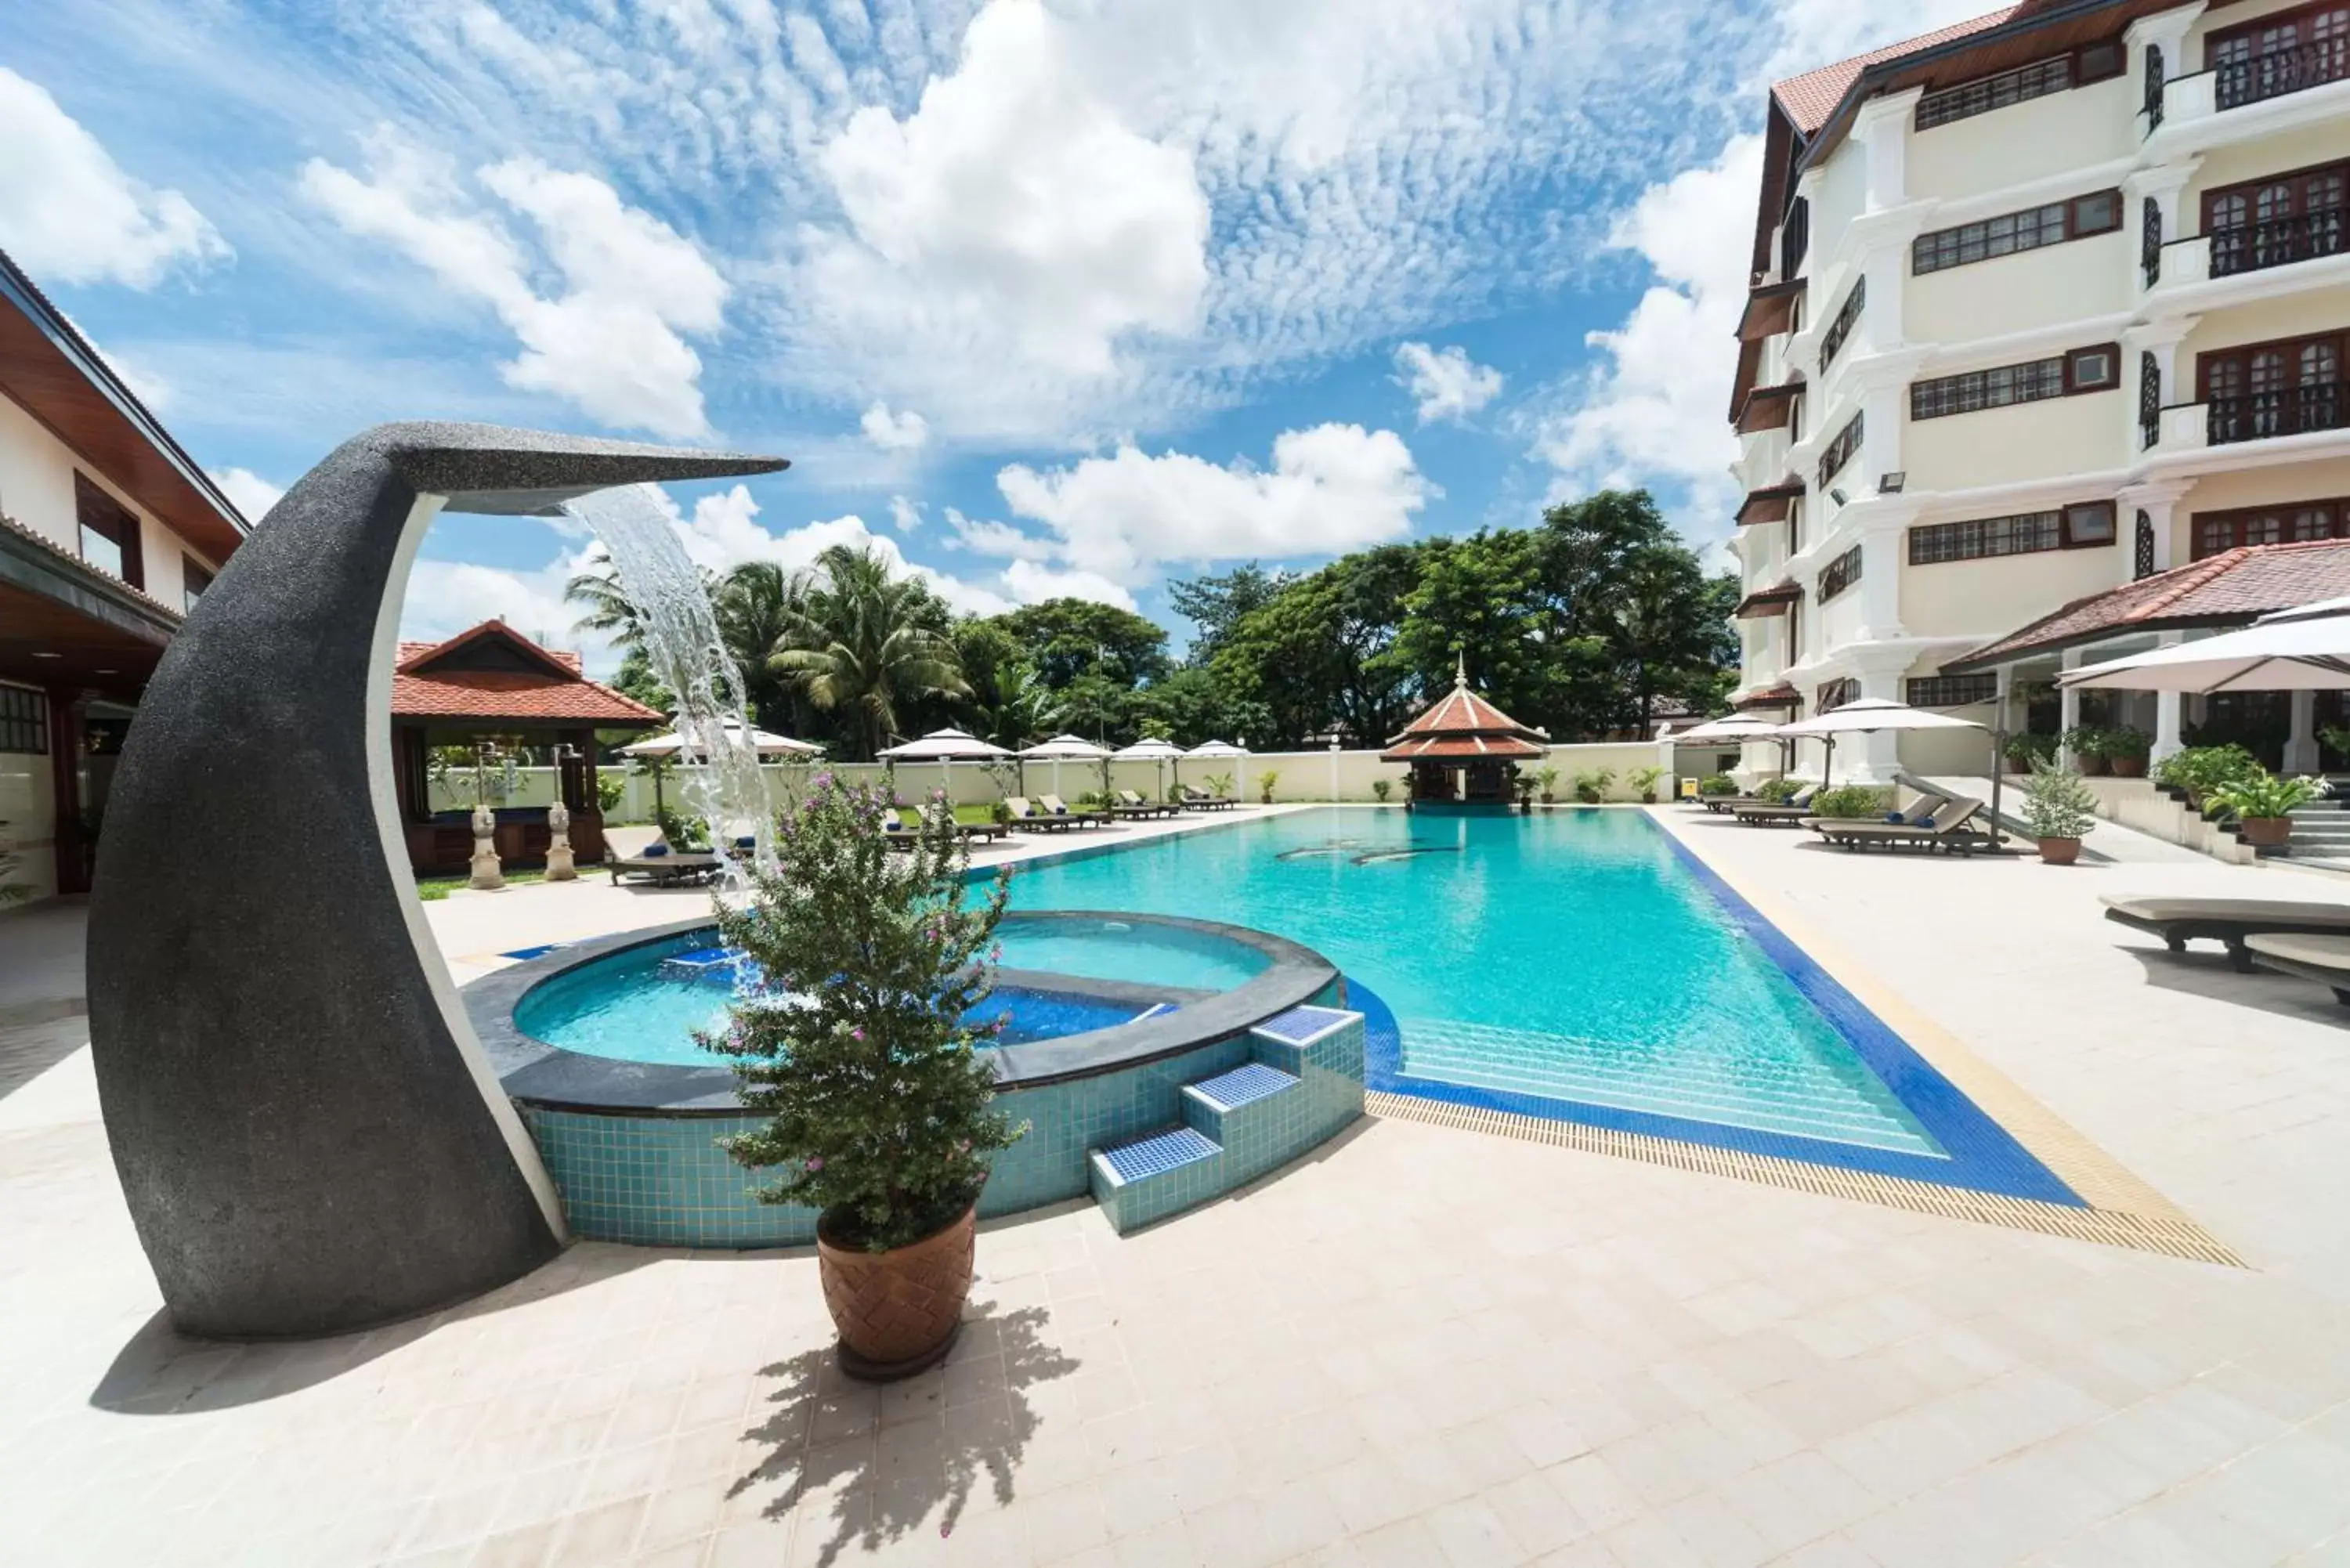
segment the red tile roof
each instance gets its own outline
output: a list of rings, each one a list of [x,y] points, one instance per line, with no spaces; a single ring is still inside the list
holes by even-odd
[[[2037,8],[2027,0],[2026,4],[2010,5],[1972,19],[1877,49],[1783,80],[1773,86],[1773,94],[1797,130],[1808,138],[1826,124],[1865,67],[1900,57],[1991,29]]]
[[[1543,755],[1548,737],[1518,722],[1468,688],[1464,670],[1456,674],[1455,688],[1413,720],[1401,732],[1391,738],[1382,760],[1394,761],[1443,758],[1521,758]]]
[[[0,529],[42,548],[65,566],[105,584],[109,587],[139,601],[141,607],[161,617],[175,626],[184,619],[183,611],[133,586],[117,575],[106,571],[5,514],[0,514]]]
[[[1792,685],[1783,682],[1735,700],[1733,706],[1738,711],[1744,711],[1767,708],[1793,708],[1801,706],[1802,701],[1800,694]]]
[[[660,712],[583,675],[577,652],[548,649],[493,619],[440,643],[403,641],[399,645],[392,692],[392,711],[396,717],[512,722],[559,722],[611,728],[649,728],[667,722]],[[489,637],[507,643],[542,670],[435,669],[453,653]]]
[[[2327,540],[2237,548],[2074,602],[1943,667],[1945,673],[1958,673],[2054,651],[2120,631],[2245,624],[2265,614],[2350,595],[2350,540]]]

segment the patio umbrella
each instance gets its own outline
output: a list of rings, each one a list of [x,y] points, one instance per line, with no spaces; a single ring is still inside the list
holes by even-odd
[[[822,746],[754,728],[750,732],[752,741],[761,757],[808,756],[821,753]],[[619,747],[619,754],[628,757],[677,757],[690,742],[682,732],[673,732]],[[729,742],[740,737],[743,726],[729,720],[723,727]],[[693,742],[697,751],[702,749],[699,742]]]
[[[951,765],[955,761],[985,762],[1010,757],[1014,753],[957,729],[946,728],[933,732],[919,739],[877,752],[877,757],[888,763],[937,763],[942,768],[942,785],[951,815]]]
[[[1161,781],[1156,798],[1163,800],[1163,764],[1171,758],[1179,763],[1184,754],[1181,749],[1164,740],[1147,737],[1113,753],[1117,761],[1152,761],[1155,765],[1155,774]]]
[[[1786,774],[1792,756],[1793,742],[1783,734],[1782,726],[1750,714],[1734,713],[1703,722],[1692,729],[1669,737],[1675,744],[1728,742],[1742,744],[1749,742],[1770,741],[1780,742],[1783,748],[1782,773]]]
[[[1063,760],[1097,762],[1105,760],[1111,754],[1107,748],[1073,734],[1064,733],[1024,750],[1019,754],[1024,760],[1050,761],[1053,764],[1054,794],[1060,794],[1059,765]]]
[[[2060,685],[2198,694],[2246,691],[2333,690],[2350,688],[2350,599],[2335,599],[2269,615],[2243,628],[2075,670],[2060,676]]]
[[[1986,730],[1978,722],[1883,699],[1860,699],[1810,719],[1781,726],[1777,733],[1785,738],[1820,738],[1828,749],[1823,770],[1823,788],[1828,784],[1835,737],[1842,734],[1963,729]],[[1992,784],[1991,815],[1996,836],[2000,790],[2000,762],[1995,756],[1991,770]]]

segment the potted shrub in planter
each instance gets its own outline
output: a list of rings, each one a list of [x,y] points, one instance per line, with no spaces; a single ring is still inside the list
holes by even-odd
[[[1573,784],[1577,799],[1586,805],[1600,804],[1614,783],[1616,775],[1613,770],[1604,768],[1581,771],[1575,774]]]
[[[1752,794],[1755,799],[1770,805],[1783,805],[1789,804],[1802,787],[1798,781],[1782,776],[1762,781],[1753,788]]]
[[[1392,788],[1392,781],[1385,778],[1373,780],[1371,786],[1376,801],[1379,804],[1385,805],[1389,799]]]
[[[724,941],[749,953],[763,976],[760,989],[735,1003],[726,1033],[702,1036],[703,1046],[731,1058],[744,1107],[764,1125],[722,1141],[733,1158],[766,1179],[756,1197],[818,1210],[819,1280],[838,1332],[843,1369],[858,1377],[887,1380],[935,1365],[951,1345],[973,1272],[976,1201],[993,1155],[1022,1136],[994,1106],[994,1069],[976,1050],[997,1027],[968,1021],[994,986],[996,931],[1009,881],[1003,873],[973,900],[962,879],[969,855],[942,797],[933,798],[922,831],[904,848],[885,843],[875,824],[889,805],[886,794],[820,775],[809,798],[782,818],[775,868],[754,871],[749,905],[718,911]]]
[[[2099,736],[2099,749],[2113,777],[2140,778],[2146,775],[2152,737],[2134,727],[2125,726],[2103,731]]]
[[[1892,794],[1889,790],[1866,785],[1847,785],[1822,790],[1813,800],[1813,810],[1818,817],[1840,820],[1866,820],[1881,818],[1892,811]]]
[[[1629,770],[1625,776],[1628,787],[1638,794],[1644,805],[1656,805],[1656,786],[1666,772],[1663,767],[1651,764]]]
[[[2241,840],[2257,847],[2275,847],[2290,840],[2292,810],[2322,797],[2326,791],[2324,782],[2311,777],[2286,778],[2262,773],[2258,776],[2222,783],[2209,791],[2211,802],[2235,814]]]
[[[2064,733],[2064,745],[2070,750],[2077,771],[2085,776],[2103,775],[2106,771],[2106,753],[2105,748],[2105,732],[2096,726],[2077,725]]]
[[[1274,804],[1274,792],[1280,775],[1276,770],[1268,770],[1258,775],[1257,782],[1260,791],[1262,804],[1268,805]]]
[[[1555,804],[1555,787],[1560,776],[1560,771],[1556,766],[1546,765],[1535,771],[1533,776],[1540,787],[1540,799],[1544,805]]]
[[[2238,744],[2189,748],[2166,759],[2155,771],[2157,784],[2184,792],[2190,806],[2200,812],[2207,810],[2209,794],[2221,784],[2260,776],[2266,771],[2250,751]]]
[[[1699,794],[1701,799],[1707,797],[1735,796],[1739,791],[1736,783],[1729,774],[1715,774],[1702,778],[1699,784]]]
[[[2054,865],[2071,865],[2078,859],[2083,836],[2094,828],[2095,797],[2077,774],[2047,763],[2036,763],[2024,786],[2024,815],[2029,832],[2036,840],[2043,861]]]
[[[2009,736],[2004,743],[2003,753],[2014,773],[2027,775],[2032,772],[2033,761],[2053,762],[2057,752],[2057,737],[2046,734],[2019,733]]]

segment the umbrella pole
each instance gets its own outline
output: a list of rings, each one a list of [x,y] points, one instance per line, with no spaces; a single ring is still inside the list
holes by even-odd
[[[2002,701],[2001,723],[1992,731],[1992,755],[1991,761],[1991,798],[1990,802],[1991,848],[1994,853],[2003,852],[2004,839],[2000,816],[2002,786],[2003,759],[2007,735],[2004,726],[2004,705]]]
[[[1835,747],[1835,740],[1833,736],[1823,736],[1824,746],[1823,777],[1820,787],[1824,791],[1831,786],[1832,779],[1833,754]]]

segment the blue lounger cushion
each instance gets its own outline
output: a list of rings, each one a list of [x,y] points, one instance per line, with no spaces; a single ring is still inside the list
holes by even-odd
[[[671,848],[667,844],[656,842],[646,846],[640,852],[640,858],[654,858],[665,857],[671,853]]]

